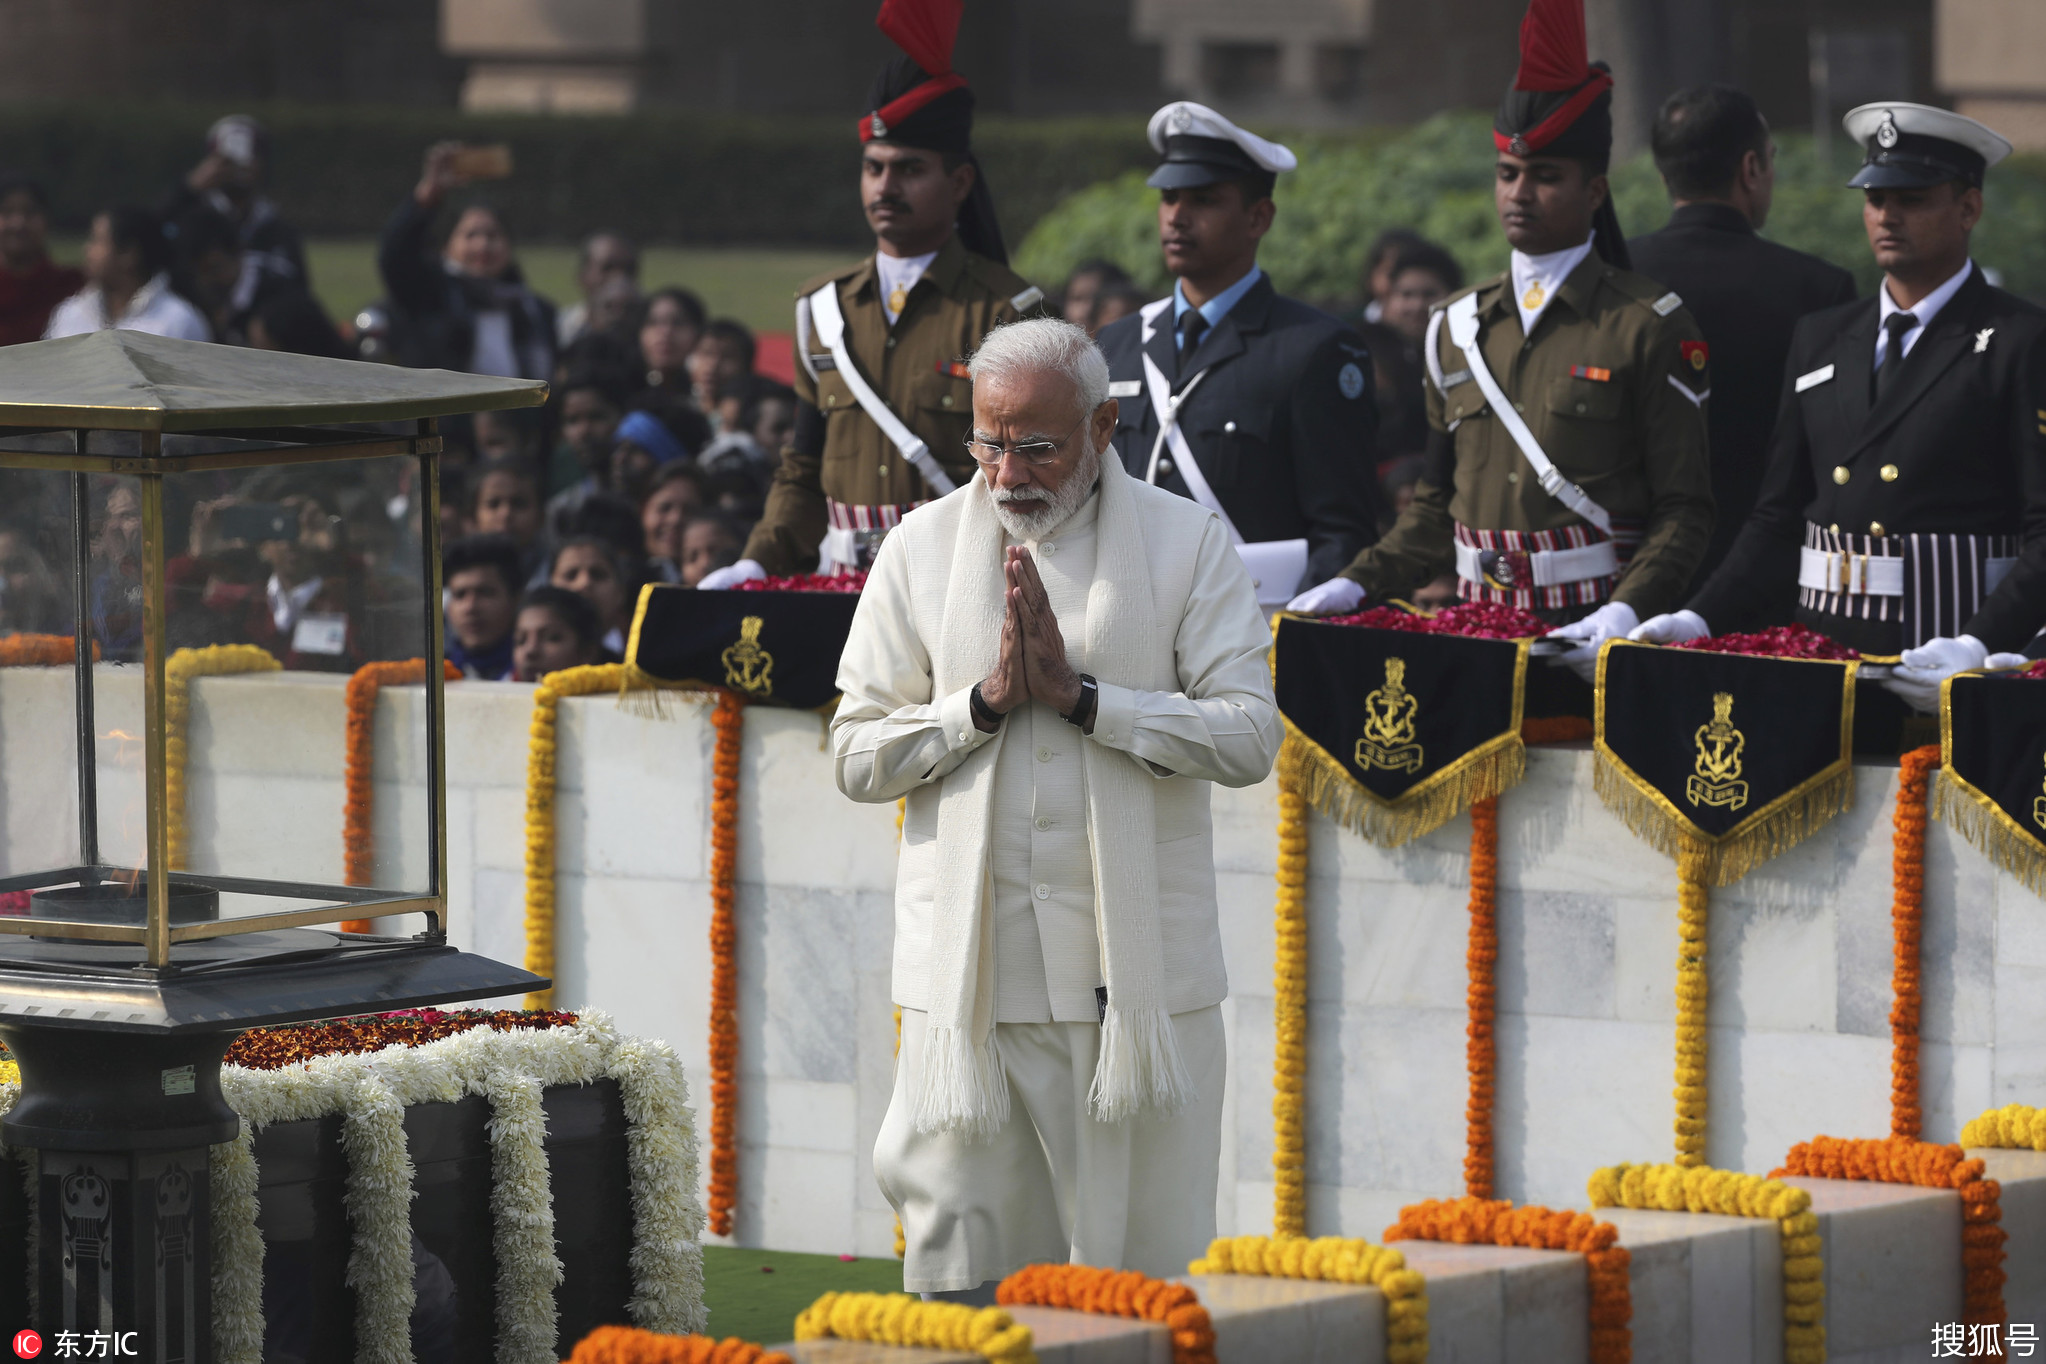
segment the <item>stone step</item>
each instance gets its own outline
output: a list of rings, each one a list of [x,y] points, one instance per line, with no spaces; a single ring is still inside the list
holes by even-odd
[[[1970,1149],[1967,1155],[1984,1159],[1987,1176],[2001,1182],[2000,1202],[2003,1226],[2007,1234],[2005,1301],[2011,1323],[2031,1323],[2046,1331],[2046,1153],[2022,1150]]]
[[[828,1338],[799,1343],[789,1342],[768,1347],[789,1354],[796,1364],[986,1364],[981,1356],[973,1352],[893,1346]]]
[[[1591,1214],[1614,1225],[1630,1255],[1633,1359],[1644,1364],[1783,1364],[1782,1258],[1780,1230],[1774,1221],[1706,1214],[1602,1208]]]

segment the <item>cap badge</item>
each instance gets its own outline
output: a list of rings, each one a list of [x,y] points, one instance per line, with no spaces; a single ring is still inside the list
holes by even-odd
[[[1511,138],[1508,145],[1508,152],[1517,157],[1526,157],[1530,151],[1529,145],[1521,134],[1516,133]]]
[[[1175,109],[1169,116],[1167,122],[1169,130],[1175,134],[1185,134],[1191,127],[1193,123],[1193,116],[1190,110],[1182,106]]]
[[[887,136],[888,129],[879,112],[870,113],[869,121],[872,138],[883,139]]]
[[[1887,150],[1895,147],[1899,141],[1900,135],[1893,116],[1889,111],[1885,111],[1883,120],[1875,132],[1875,140],[1878,145]]]

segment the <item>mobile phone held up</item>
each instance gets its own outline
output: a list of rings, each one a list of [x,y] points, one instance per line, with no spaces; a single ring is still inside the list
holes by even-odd
[[[512,174],[513,162],[511,149],[506,143],[478,146],[464,146],[457,149],[452,158],[451,168],[456,175],[468,180],[491,180],[508,178]]]
[[[297,508],[279,503],[243,503],[220,508],[216,515],[216,526],[221,540],[255,545],[267,541],[296,541],[301,533]]]

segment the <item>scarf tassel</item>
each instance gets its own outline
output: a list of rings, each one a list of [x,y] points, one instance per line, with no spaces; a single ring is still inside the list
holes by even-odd
[[[983,1043],[972,1042],[967,1028],[933,1025],[926,1029],[919,1089],[915,1107],[915,1126],[920,1133],[954,1132],[970,1141],[988,1141],[1008,1123],[1010,1115],[1009,1087],[992,1027]]]
[[[1170,1015],[1160,1006],[1126,1011],[1111,1004],[1105,1014],[1099,1057],[1089,1097],[1090,1108],[1097,1121],[1116,1124],[1145,1112],[1167,1118],[1186,1108],[1194,1089],[1182,1059]]]

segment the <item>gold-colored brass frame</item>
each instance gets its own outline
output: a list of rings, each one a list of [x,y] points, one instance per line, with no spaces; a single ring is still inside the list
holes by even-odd
[[[422,602],[428,621],[428,813],[433,835],[428,852],[428,893],[420,895],[368,888],[256,880],[171,870],[164,876],[149,876],[145,923],[138,925],[27,917],[0,917],[0,934],[52,936],[143,946],[146,967],[167,970],[174,943],[419,911],[429,917],[428,940],[444,940],[447,932],[445,880],[446,849],[444,626],[440,609],[438,458],[442,447],[435,418],[417,418],[412,436],[370,436],[312,428],[212,429],[176,433],[269,444],[201,454],[164,456],[160,431],[135,431],[140,451],[118,455],[86,453],[88,430],[71,428],[72,452],[7,449],[9,435],[44,434],[53,427],[0,426],[0,468],[118,475],[139,479],[142,529],[145,780],[145,861],[149,867],[169,867],[165,759],[167,548],[163,479],[167,474],[404,455],[419,458],[422,477],[422,580],[430,592]],[[82,866],[0,878],[0,890],[103,882],[118,872],[97,864],[96,754],[90,716],[81,708],[79,725]],[[168,898],[172,877],[217,889],[332,901],[317,907],[172,925]],[[81,707],[90,706],[90,645],[84,629],[89,577],[79,576],[78,667],[88,672],[78,697]],[[90,515],[82,505],[74,505],[74,534],[82,536]],[[82,481],[73,480],[74,502],[84,494]],[[75,563],[86,564],[82,538]]]

